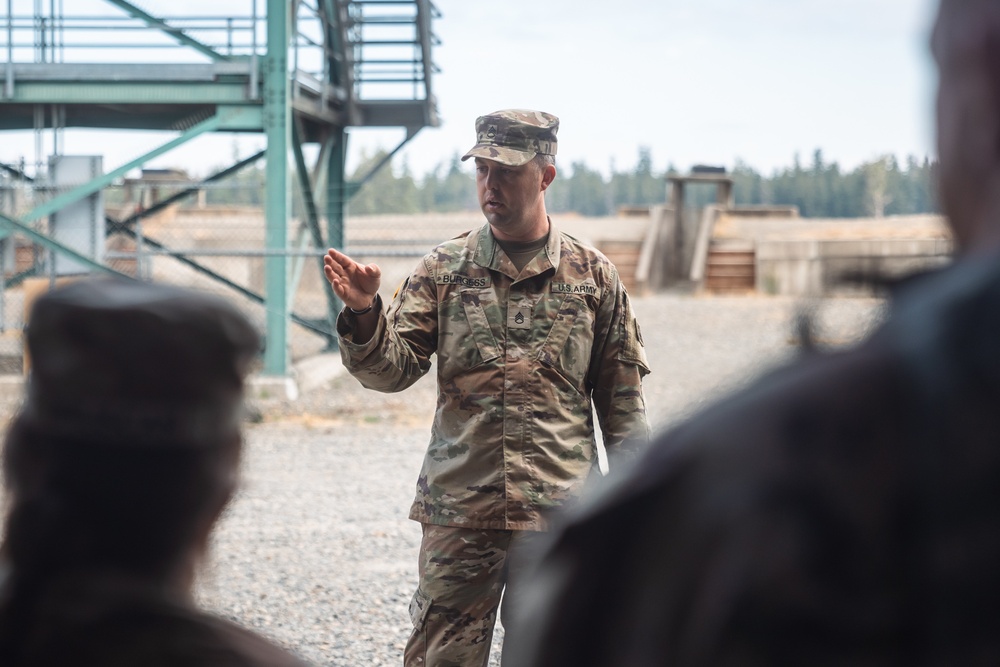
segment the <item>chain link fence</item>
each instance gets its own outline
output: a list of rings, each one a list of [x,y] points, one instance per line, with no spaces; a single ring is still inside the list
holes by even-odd
[[[267,250],[262,185],[244,182],[195,183],[182,173],[165,170],[146,170],[140,179],[126,179],[84,201],[96,223],[89,235],[102,237],[101,242],[77,238],[72,246],[113,270],[134,278],[179,285],[217,294],[239,305],[263,333],[267,329],[265,263],[269,254],[285,255],[288,274],[289,338],[292,363],[330,348],[321,330],[329,330],[333,323],[322,265],[325,248],[315,248],[309,228],[298,216],[289,220],[285,249]],[[363,263],[377,263],[383,270],[383,298],[387,301],[421,256],[440,241],[481,223],[481,215],[470,213],[416,219],[410,216],[347,218],[345,229],[346,251]],[[91,271],[85,266],[76,271],[58,267],[54,253],[22,231],[7,232],[0,242],[0,275],[3,297],[0,301],[0,373],[17,373],[22,369],[21,336],[33,298],[54,284]],[[0,213],[21,221],[34,209],[72,186],[43,186],[42,181],[6,176],[0,179]],[[45,218],[29,223],[34,232],[58,239],[56,218]],[[198,184],[200,191],[166,207],[158,204],[189,189]]]
[[[222,181],[198,185],[202,189],[165,206],[161,203],[197,185],[180,171],[146,170],[141,178],[124,180],[96,195],[92,205],[104,211],[97,235],[103,235],[103,246],[88,256],[102,256],[102,263],[120,273],[140,279],[178,285],[218,294],[240,306],[263,333],[267,329],[265,264],[268,254],[285,254],[288,273],[289,338],[292,363],[329,349],[327,339],[316,329],[329,330],[333,324],[321,259],[327,248],[315,248],[309,227],[298,217],[288,220],[286,248],[269,251],[266,247],[262,185],[245,181]],[[376,263],[382,270],[381,296],[387,304],[422,256],[439,243],[485,223],[480,211],[461,213],[348,217],[345,224],[345,251],[360,263]],[[58,280],[73,278],[56,272],[51,251],[19,231],[0,240],[3,288],[0,304],[0,373],[19,372],[21,365],[21,333],[32,298]],[[0,183],[0,212],[19,221],[40,203],[58,194],[36,182],[6,177]],[[622,220],[581,218],[571,215],[559,219],[560,228],[585,240],[631,233],[639,236],[642,230],[623,231]],[[43,218],[30,224],[35,231],[53,237],[53,219]]]

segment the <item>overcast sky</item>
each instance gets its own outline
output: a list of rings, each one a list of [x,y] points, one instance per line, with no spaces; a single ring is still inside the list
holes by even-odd
[[[472,146],[475,116],[505,107],[538,108],[561,117],[558,166],[566,168],[578,160],[604,172],[633,167],[640,147],[650,148],[657,171],[671,164],[683,170],[697,163],[732,166],[737,159],[766,172],[790,164],[797,153],[807,163],[816,148],[846,169],[883,154],[933,156],[931,116],[935,77],[926,42],[937,0],[617,0],[608,4],[589,0],[434,0],[443,15],[433,26],[442,43],[433,53],[440,71],[434,82],[442,126],[423,130],[400,154],[418,175]],[[237,142],[225,135],[196,142],[157,159],[153,166],[180,166],[201,174],[225,163],[234,152],[244,156],[264,144],[256,134]],[[67,134],[65,153],[105,152],[105,169],[112,169],[164,141],[167,137],[111,137],[90,132]],[[355,164],[361,151],[395,147],[402,133],[353,130],[350,163]],[[169,6],[171,16],[205,3],[188,0],[148,0],[139,4],[154,14],[158,6]],[[9,160],[32,150],[30,141],[9,140],[0,144],[0,159]],[[214,0],[211,11],[248,13],[249,0]],[[64,0],[69,10],[97,0]],[[120,13],[113,5],[100,2],[102,14]]]
[[[738,159],[765,171],[791,163],[796,152],[808,161],[816,148],[848,167],[885,153],[925,156],[934,153],[931,120],[934,73],[927,49],[927,35],[933,16],[934,0],[618,0],[606,4],[581,0],[507,0],[497,3],[462,0],[438,0],[443,17],[435,27],[443,42],[434,55],[442,70],[435,83],[443,125],[415,139],[405,153],[415,172],[473,144],[475,116],[500,108],[521,106],[549,111],[561,117],[559,162],[564,168],[579,160],[605,171],[613,160],[620,169],[634,166],[639,146],[650,147],[657,169],[671,163],[683,170],[698,162],[731,166]]]

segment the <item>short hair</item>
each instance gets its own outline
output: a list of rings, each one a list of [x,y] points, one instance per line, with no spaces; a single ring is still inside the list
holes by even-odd
[[[538,167],[541,170],[550,165],[555,166],[555,156],[541,153],[537,153],[532,160]]]

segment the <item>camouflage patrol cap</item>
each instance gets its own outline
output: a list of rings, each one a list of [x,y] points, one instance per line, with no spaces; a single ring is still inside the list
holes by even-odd
[[[538,111],[518,109],[497,111],[480,117],[476,120],[477,144],[462,157],[463,161],[471,157],[478,157],[495,161],[511,166],[519,166],[527,163],[538,154],[557,155],[557,134],[559,119],[551,114]]]
[[[54,437],[66,436],[125,446],[211,446],[238,432],[242,412],[244,380],[259,352],[259,337],[254,327],[237,308],[218,296],[171,286],[114,279],[83,279],[54,289],[34,301],[25,336],[32,361],[26,400],[17,418]]]

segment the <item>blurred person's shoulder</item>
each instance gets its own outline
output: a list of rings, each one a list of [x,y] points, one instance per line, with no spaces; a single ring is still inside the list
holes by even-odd
[[[807,627],[818,632],[851,625],[863,609],[895,609],[891,588],[899,582],[896,554],[912,552],[904,526],[918,526],[930,545],[947,534],[947,527],[969,519],[993,521],[995,502],[952,503],[944,521],[932,524],[920,507],[928,489],[973,501],[988,496],[988,488],[967,493],[969,480],[992,484],[1000,459],[994,443],[1000,420],[995,404],[1000,395],[1000,264],[957,267],[910,283],[898,296],[888,317],[872,335],[853,349],[805,353],[658,436],[630,467],[620,467],[559,518],[536,582],[538,611],[519,627],[524,646],[546,659],[532,664],[663,664],[662,657],[729,655],[748,663]],[[962,572],[974,579],[996,566],[987,558]],[[967,553],[991,553],[970,537]],[[812,648],[803,644],[801,656],[815,656]],[[931,573],[920,569],[914,576],[924,581]],[[879,618],[892,624],[894,613]]]
[[[717,514],[729,522],[771,505],[776,489],[798,496],[876,494],[899,480],[903,468],[887,463],[908,456],[914,441],[926,437],[929,420],[944,419],[941,429],[952,429],[955,418],[938,409],[944,392],[952,391],[957,399],[1000,390],[1000,355],[995,354],[995,342],[1000,336],[1000,263],[993,261],[966,261],[907,282],[895,296],[888,318],[865,340],[851,349],[828,352],[808,352],[739,389],[677,426],[660,433],[637,464],[599,489],[581,513],[593,516],[633,505],[642,506],[670,501],[687,513]],[[874,471],[859,487],[855,473],[862,469]]]
[[[82,666],[120,667],[136,665],[152,667],[304,667],[306,662],[261,636],[233,622],[146,588],[132,587],[110,588],[98,593],[90,583],[69,587],[41,599],[26,645],[27,663],[40,666],[70,664]]]

